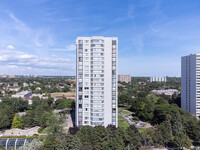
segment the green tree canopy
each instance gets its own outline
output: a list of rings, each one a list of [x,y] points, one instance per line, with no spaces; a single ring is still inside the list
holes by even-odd
[[[23,127],[23,123],[21,117],[19,115],[15,114],[14,119],[13,117],[12,128],[18,128],[22,129]]]

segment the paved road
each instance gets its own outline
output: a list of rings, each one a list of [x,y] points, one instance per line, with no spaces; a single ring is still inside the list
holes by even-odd
[[[29,129],[13,129],[5,130],[5,132],[1,134],[0,135],[1,136],[33,136],[34,134],[38,134],[38,129],[41,128],[37,126]]]
[[[67,134],[69,129],[71,127],[73,127],[73,123],[72,119],[71,114],[67,114],[65,115],[66,117],[67,118],[63,128],[64,128],[64,130]]]
[[[133,120],[132,122],[132,116],[128,115],[129,116],[121,114],[120,115],[126,120],[127,120],[130,125],[136,125],[134,126],[144,128],[148,128],[152,127],[151,124],[141,121],[140,121],[137,123],[136,124]]]

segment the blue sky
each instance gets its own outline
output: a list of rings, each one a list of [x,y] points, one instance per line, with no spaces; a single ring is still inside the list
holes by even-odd
[[[0,74],[22,74],[45,75],[75,75],[75,40],[77,36],[116,36],[119,40],[119,73],[131,74],[133,76],[180,76],[181,68],[181,56],[187,55],[193,53],[200,53],[200,0],[105,0],[101,0],[97,1],[93,0],[25,0],[0,0]]]

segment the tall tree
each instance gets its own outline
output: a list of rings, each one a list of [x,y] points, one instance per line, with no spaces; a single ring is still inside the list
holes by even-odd
[[[23,125],[21,117],[19,115],[15,114],[14,119],[13,117],[12,128],[18,128],[22,129],[23,127]]]
[[[142,146],[141,140],[142,142],[139,132],[132,127],[130,127],[126,129],[125,142],[126,146],[132,147],[130,148],[133,149],[137,149],[141,146]]]
[[[47,122],[47,130],[49,134],[51,134],[58,135],[63,133],[63,125],[65,121],[64,116],[58,114],[55,114],[51,115]]]
[[[77,136],[68,134],[69,135],[64,135],[59,137],[59,141],[60,140],[58,145],[57,148],[57,149],[62,150],[80,150],[81,143],[78,137]]]

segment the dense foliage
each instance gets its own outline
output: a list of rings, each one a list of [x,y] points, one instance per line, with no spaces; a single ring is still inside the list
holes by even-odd
[[[180,108],[180,95],[174,95],[170,98],[163,95],[159,96],[150,93],[151,90],[173,88],[180,90],[180,78],[168,78],[167,83],[149,83],[148,78],[132,78],[132,82],[130,84],[122,83],[119,89],[119,105],[132,112],[133,118],[137,121],[141,120],[149,123],[153,126],[142,131],[138,130],[134,125],[125,128],[119,127],[117,128],[111,124],[107,127],[99,126],[94,127],[88,126],[84,126],[80,128],[77,127],[69,128],[69,133],[63,130],[63,126],[66,125],[64,116],[52,113],[53,109],[63,109],[68,108],[70,109],[74,107],[74,100],[68,99],[60,99],[54,102],[52,98],[44,99],[34,98],[32,106],[28,106],[27,101],[19,99],[5,98],[3,100],[0,104],[0,129],[13,128],[21,128],[26,127],[41,126],[40,132],[44,130],[47,135],[42,139],[42,144],[38,141],[29,146],[33,147],[35,146],[39,146],[41,150],[72,150],[70,149],[79,150],[113,150],[136,149],[141,149],[141,147],[175,147],[185,147],[189,148],[194,142],[200,142],[200,122],[193,116]],[[26,111],[24,116],[20,117],[14,113]],[[44,79],[43,84],[49,84],[49,80]],[[55,83],[50,86],[54,86],[57,84]],[[68,87],[63,89],[67,91]]]
[[[83,128],[76,130],[77,128],[78,127],[73,127],[76,129],[70,128],[70,131],[77,131],[66,135],[64,134],[49,134],[46,138],[44,142],[44,149],[49,150],[72,150],[70,149],[79,150],[79,149],[86,150],[124,150],[127,146],[131,149],[138,149],[141,145],[142,147],[142,139],[139,132],[138,131],[134,126],[130,126],[130,127],[126,129],[124,128],[115,128],[114,126],[110,125],[106,128],[102,126],[100,126],[93,127],[87,126],[81,127]]]
[[[54,104],[53,105],[53,100],[52,98],[44,99],[39,99],[38,97],[34,97],[33,100],[33,105],[29,106],[26,100],[10,98],[3,98],[3,100],[0,104],[0,129],[7,129],[12,127],[13,128],[20,128],[29,127],[40,126],[43,128],[47,127],[47,121],[52,115],[52,111],[54,108],[59,109],[63,109],[68,108],[70,111],[74,106],[74,100],[68,99],[63,99],[59,100]],[[14,114],[20,112],[26,112],[26,114],[21,117],[18,115]]]

